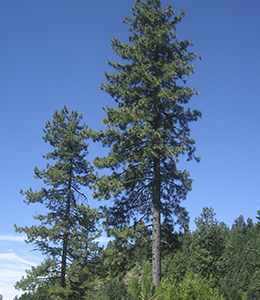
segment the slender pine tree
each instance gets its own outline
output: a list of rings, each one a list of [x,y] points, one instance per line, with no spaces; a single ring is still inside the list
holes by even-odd
[[[34,244],[35,250],[39,250],[47,259],[42,265],[28,273],[28,280],[23,280],[17,284],[18,288],[26,288],[26,282],[34,281],[38,282],[37,278],[41,273],[44,278],[53,284],[57,285],[57,278],[59,278],[58,286],[62,288],[66,287],[66,276],[68,269],[68,258],[75,263],[75,259],[79,256],[77,251],[82,251],[82,244],[86,256],[89,244],[94,240],[96,236],[93,232],[98,218],[98,212],[93,210],[91,213],[90,208],[83,205],[86,200],[84,194],[79,191],[82,186],[89,186],[94,180],[93,168],[86,159],[88,152],[88,145],[85,141],[88,136],[88,129],[85,124],[80,125],[82,117],[76,111],[68,112],[65,105],[60,112],[55,111],[52,122],[48,121],[45,126],[43,139],[55,149],[42,157],[54,161],[54,164],[47,164],[45,169],[40,170],[35,166],[34,173],[36,178],[43,180],[44,186],[40,191],[33,191],[31,188],[26,191],[21,191],[21,194],[27,196],[24,201],[27,205],[34,203],[40,203],[44,204],[47,210],[47,214],[38,214],[34,216],[34,219],[40,222],[40,226],[22,227],[15,226],[17,232],[25,232],[27,236],[27,242]],[[33,285],[37,288],[37,283]],[[85,233],[89,231],[89,235]]]
[[[187,192],[191,190],[191,180],[188,172],[176,168],[180,155],[186,154],[188,160],[196,159],[194,141],[190,136],[190,130],[189,123],[198,119],[202,115],[199,111],[186,108],[187,104],[192,96],[198,93],[196,89],[187,87],[186,80],[195,70],[191,63],[197,56],[193,53],[188,51],[188,47],[192,45],[188,40],[178,41],[176,33],[177,25],[185,15],[183,10],[176,16],[171,4],[163,9],[159,0],[136,1],[132,9],[133,16],[122,20],[130,26],[129,43],[123,43],[115,37],[111,41],[111,45],[116,54],[120,56],[120,62],[107,62],[116,71],[110,74],[105,73],[107,81],[100,87],[116,100],[117,107],[105,107],[106,117],[103,121],[107,129],[93,134],[94,141],[101,140],[104,146],[112,147],[107,157],[94,159],[94,164],[99,168],[110,168],[113,172],[107,176],[102,176],[94,185],[96,189],[94,195],[99,198],[114,199],[114,206],[105,210],[108,216],[108,226],[115,226],[120,229],[125,224],[131,224],[131,220],[136,223],[140,221],[145,221],[153,227],[152,235],[153,285],[158,286],[160,281],[161,267],[161,255],[160,251],[161,235],[161,215],[165,217],[164,223],[173,222],[173,215],[177,216],[177,222],[187,229],[188,217],[185,208],[181,207],[181,201],[186,198]]]

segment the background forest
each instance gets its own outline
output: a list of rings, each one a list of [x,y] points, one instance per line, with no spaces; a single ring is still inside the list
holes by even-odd
[[[251,219],[245,221],[242,215],[237,218],[230,230],[224,223],[217,221],[213,208],[206,207],[195,220],[196,230],[192,232],[179,233],[163,234],[164,240],[162,244],[162,282],[156,299],[251,299],[259,299],[260,293],[260,276],[259,272],[260,242],[260,210],[257,214],[258,221],[255,225]],[[94,242],[90,244],[88,258],[84,257],[85,261],[75,273],[74,263],[78,265],[79,261],[74,261],[67,273],[73,272],[74,276],[70,277],[68,290],[66,290],[66,295],[58,296],[54,294],[49,299],[99,299],[111,300],[118,299],[151,299],[155,292],[150,288],[151,282],[150,269],[145,274],[146,261],[150,266],[151,252],[151,244],[141,242],[145,237],[145,232],[139,234],[134,243],[117,239],[108,243],[105,249],[101,248]],[[35,269],[28,272],[32,289],[17,299],[46,299],[46,295],[50,292],[50,287],[54,282],[52,277],[48,280],[39,280],[35,277],[37,273]],[[25,289],[29,287],[27,278],[17,283],[16,287]],[[147,231],[146,236],[150,236]],[[137,277],[138,282],[134,282]],[[138,296],[134,296],[136,291]]]
[[[48,144],[47,152],[43,157],[47,164],[44,169],[35,167],[33,176],[38,179],[38,191],[33,188],[21,191],[25,203],[31,206],[37,204],[37,212],[33,215],[35,225],[30,226],[15,224],[15,231],[26,235],[26,241],[45,257],[40,265],[32,267],[14,286],[25,293],[16,299],[259,299],[259,287],[258,260],[259,210],[256,224],[250,218],[245,222],[242,214],[230,228],[216,220],[213,208],[204,207],[202,214],[195,219],[195,230],[189,231],[189,213],[183,203],[191,189],[193,180],[186,168],[186,160],[199,162],[190,125],[201,117],[201,113],[192,102],[199,91],[189,85],[190,76],[194,73],[194,63],[202,58],[191,51],[194,42],[184,39],[179,40],[176,33],[180,22],[185,16],[185,10],[175,13],[171,5],[164,7],[156,0],[142,1],[136,0],[132,10],[132,16],[122,20],[130,29],[129,41],[125,43],[116,38],[111,39],[111,46],[118,58],[117,62],[108,60],[109,71],[105,73],[106,80],[100,86],[114,101],[113,105],[102,108],[106,115],[103,129],[96,131],[81,122],[83,117],[76,111],[69,111],[66,106],[54,112],[53,119],[45,124],[43,140]],[[109,152],[88,161],[88,143],[102,144]],[[106,233],[111,240],[106,247],[100,247],[98,241]],[[102,206],[89,207],[90,193],[94,199],[102,200]]]

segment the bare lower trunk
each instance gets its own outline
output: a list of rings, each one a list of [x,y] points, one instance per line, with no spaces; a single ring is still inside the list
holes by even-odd
[[[154,182],[153,205],[153,233],[152,256],[152,282],[154,286],[158,286],[160,282],[161,278],[161,258],[160,241],[161,237],[160,224],[160,162],[158,158],[157,157],[154,161]]]

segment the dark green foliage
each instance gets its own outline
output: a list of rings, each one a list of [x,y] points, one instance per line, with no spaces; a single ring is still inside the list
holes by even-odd
[[[34,300],[34,296],[33,295],[28,293],[26,293],[22,294],[19,298],[16,299],[21,300]]]
[[[119,57],[119,63],[108,62],[115,73],[105,73],[107,81],[100,86],[116,101],[117,107],[106,107],[105,131],[95,132],[80,124],[82,116],[73,111],[69,114],[66,107],[54,113],[53,122],[46,122],[44,139],[54,150],[43,157],[54,162],[42,170],[35,168],[35,178],[43,179],[43,188],[38,192],[31,189],[21,193],[26,196],[25,203],[40,203],[45,205],[45,213],[34,215],[35,220],[40,222],[40,226],[16,227],[16,231],[26,233],[28,243],[32,243],[46,257],[41,264],[26,271],[26,275],[14,287],[26,292],[18,299],[28,300],[59,299],[74,300],[124,300],[143,299],[172,300],[209,299],[248,300],[260,299],[260,209],[257,216],[257,225],[249,218],[246,223],[242,215],[235,220],[231,229],[216,219],[213,208],[203,208],[202,214],[195,219],[196,230],[189,233],[188,226],[189,218],[186,209],[181,204],[190,190],[192,181],[187,171],[180,170],[178,163],[182,156],[188,159],[200,160],[195,155],[195,142],[190,135],[190,122],[197,121],[201,113],[186,106],[197,90],[186,85],[186,80],[194,71],[192,62],[197,56],[188,50],[192,43],[186,40],[178,41],[176,33],[177,25],[185,15],[183,9],[177,16],[170,5],[163,9],[159,0],[136,0],[132,11],[134,16],[122,20],[130,26],[129,44],[125,44],[114,37],[111,41],[112,48]],[[89,137],[111,148],[107,157],[95,158],[94,165],[100,169],[109,168],[112,172],[99,177],[93,175],[93,168],[86,159],[88,145],[85,140]],[[84,195],[81,191],[81,186],[94,188],[94,197],[101,199],[113,199],[113,207],[102,207],[103,215],[88,206]],[[105,219],[104,226],[108,234],[114,238],[104,250],[94,241],[101,235],[96,226],[101,216]],[[144,261],[150,261],[143,266],[141,279],[139,270]],[[161,259],[162,263],[162,281],[161,276]]]
[[[190,272],[200,274],[201,278],[206,279],[209,287],[213,289],[217,288],[224,298],[232,300],[253,299],[259,299],[259,285],[260,279],[259,275],[260,241],[257,227],[258,224],[254,225],[250,218],[245,222],[243,216],[241,216],[235,220],[231,230],[228,229],[223,223],[219,223],[214,217],[213,209],[204,208],[202,215],[194,220],[198,228],[192,233],[187,233],[180,237],[181,249],[169,256],[164,263],[166,265],[164,269],[163,277],[168,279],[170,283],[174,286],[178,285],[185,277]]]
[[[236,300],[249,299],[259,299],[260,273],[259,274],[260,244],[260,240],[258,230],[258,224],[254,225],[250,218],[246,224],[242,215],[235,220],[231,230],[227,228],[225,224],[218,222],[214,217],[215,215],[213,209],[204,207],[202,215],[194,220],[198,228],[192,233],[187,233],[178,237],[181,245],[181,249],[176,249],[173,253],[168,255],[166,260],[163,263],[163,278],[167,279],[172,288],[176,293],[176,286],[185,279],[188,273],[194,273],[199,274],[200,278],[205,279],[208,285],[213,291],[216,289],[223,295],[224,299]]]
[[[129,283],[129,289],[135,300],[148,300],[157,299],[160,294],[162,293],[163,285],[164,284],[162,281],[156,290],[152,283],[151,268],[150,264],[147,262],[145,262],[142,268],[142,272],[141,281],[139,279],[139,275],[137,274],[132,277],[131,283]]]
[[[200,273],[205,278],[209,279],[210,277],[214,280],[214,284],[217,285],[219,280],[221,279],[224,274],[222,274],[221,263],[221,257],[223,253],[225,246],[225,236],[226,232],[225,227],[221,226],[218,221],[214,218],[215,214],[213,209],[205,207],[200,217],[195,218],[195,222],[197,229],[193,232],[190,246],[190,254],[192,258],[190,262],[190,266],[195,273]]]
[[[105,283],[104,287],[97,293],[96,298],[90,298],[93,299],[112,300],[132,300],[132,298],[130,294],[128,293],[126,284],[121,280],[116,279],[118,278],[114,278]]]
[[[162,295],[158,297],[158,300],[196,300],[225,300],[221,295],[220,296],[218,291],[213,289],[208,282],[208,280],[204,278],[200,275],[195,273],[188,273],[184,276],[183,280],[177,283],[169,283],[167,289]]]
[[[120,57],[120,62],[108,62],[115,72],[110,74],[105,73],[107,82],[101,84],[101,89],[105,91],[115,100],[117,107],[105,107],[106,117],[103,121],[108,129],[93,134],[94,141],[101,140],[103,145],[111,147],[107,157],[94,159],[94,164],[99,168],[110,168],[113,172],[107,176],[103,176],[95,183],[96,191],[94,195],[100,199],[114,198],[114,206],[105,210],[107,216],[107,225],[121,229],[125,226],[142,221],[153,225],[152,251],[153,259],[153,280],[155,285],[159,285],[160,277],[161,214],[166,225],[177,223],[184,229],[188,229],[188,216],[186,211],[181,205],[181,201],[185,199],[187,192],[191,190],[191,180],[187,171],[178,170],[177,164],[181,155],[186,154],[188,160],[197,159],[194,154],[195,150],[194,141],[190,136],[189,123],[197,120],[202,114],[198,111],[185,108],[191,97],[197,93],[196,89],[187,87],[186,79],[195,71],[191,63],[197,56],[187,50],[192,43],[186,40],[178,41],[175,31],[179,23],[185,15],[183,10],[176,16],[171,5],[161,9],[161,2],[157,0],[142,1],[137,0],[132,8],[133,18],[124,18],[123,22],[130,26],[129,44],[124,44],[116,38],[111,39],[111,45],[116,54]]]
[[[223,266],[225,270],[225,275],[222,280],[220,285],[223,291],[224,295],[227,299],[244,299],[247,293],[250,289],[250,282],[252,282],[256,268],[253,265],[256,257],[253,253],[249,253],[248,249],[254,249],[259,242],[256,233],[256,227],[252,224],[252,220],[248,219],[248,224],[245,223],[243,216],[239,216],[235,221],[230,232],[223,255]]]
[[[125,226],[124,230],[119,230],[115,228],[112,232],[115,239],[109,242],[106,248],[102,253],[102,261],[108,267],[110,276],[120,276],[124,275],[127,271],[131,270],[135,265],[142,265],[144,261],[151,258],[151,247],[150,232],[148,228],[140,221],[135,228]]]
[[[59,284],[59,278],[56,268],[57,264],[55,260],[48,259],[39,266],[27,272],[27,276],[17,283],[17,286],[24,290],[24,285],[29,292],[23,295],[18,299],[46,299],[47,294],[49,299],[100,299],[104,300],[115,299],[129,300],[138,299],[181,299],[223,299],[236,300],[259,299],[260,281],[259,265],[260,253],[260,241],[258,227],[249,219],[245,222],[243,216],[236,219],[231,229],[216,220],[213,208],[204,208],[202,213],[195,221],[197,228],[194,232],[188,232],[177,236],[179,247],[168,253],[163,261],[163,279],[159,288],[159,293],[155,293],[151,278],[151,271],[146,263],[142,272],[142,281],[139,272],[132,277],[134,264],[139,265],[138,259],[147,257],[141,253],[135,260],[135,255],[142,250],[142,243],[135,242],[134,238],[137,232],[143,234],[141,227],[128,228],[128,236],[133,235],[133,240],[123,239],[123,232],[117,231],[118,235],[116,239],[108,245],[106,249],[101,251],[94,243],[88,245],[89,251],[75,251],[75,259],[68,270],[68,278],[66,288],[61,288]],[[101,267],[104,273],[99,272]],[[90,214],[89,219],[94,218]],[[141,269],[137,267],[135,272]],[[129,248],[126,252],[124,247]]]
[[[190,270],[190,263],[191,259],[190,250],[191,236],[190,232],[186,232],[183,236],[178,238],[181,245],[180,249],[176,249],[169,255],[167,257],[163,262],[163,278],[167,278],[169,281],[174,282],[180,282],[184,277],[186,273],[186,272]]]
[[[221,280],[225,273],[225,269],[222,265],[222,256],[224,251],[228,229],[217,221],[214,217],[214,212],[212,208],[204,208],[201,216],[195,219],[195,221],[197,228],[192,234],[188,232],[179,237],[179,243],[182,245],[179,250],[177,248],[174,253],[168,257],[164,263],[166,266],[163,274],[172,282],[180,282],[185,276],[186,272],[191,272],[199,274],[204,278],[208,280],[209,284],[213,287],[218,286],[219,281]]]
[[[75,292],[75,280],[77,284],[76,290],[86,290],[86,286],[92,279],[94,269],[90,262],[98,251],[98,246],[93,242],[101,233],[95,228],[100,216],[99,212],[84,205],[85,197],[80,191],[81,186],[88,186],[94,181],[93,168],[86,160],[88,145],[85,141],[88,136],[88,129],[85,124],[79,125],[82,118],[74,110],[70,114],[65,106],[60,112],[56,111],[53,116],[53,122],[46,122],[43,139],[55,149],[42,157],[54,161],[54,165],[47,164],[46,169],[40,170],[36,167],[34,171],[35,177],[43,180],[44,187],[38,192],[31,189],[21,193],[26,196],[25,204],[30,204],[38,202],[44,204],[47,210],[46,214],[37,214],[33,218],[41,223],[37,226],[25,227],[16,227],[16,231],[27,233],[27,242],[35,244],[35,250],[41,251],[47,258],[41,265],[28,271],[26,277],[16,284],[16,288],[36,293],[39,288],[49,288],[50,296],[56,299],[72,299],[71,294]],[[70,273],[70,280],[65,279]]]
[[[125,274],[126,272],[132,268],[135,262],[134,260],[131,260],[131,254],[130,256],[131,247],[129,243],[128,239],[123,237],[121,238],[116,237],[115,240],[109,242],[106,249],[102,252],[102,260],[104,264],[108,268],[110,276],[115,277],[121,275],[121,276]]]
[[[30,292],[22,294],[18,299],[19,300],[46,300],[46,296],[48,293],[48,289],[44,288],[38,288],[36,292],[34,293],[30,293]]]
[[[32,267],[30,270],[26,270],[26,277],[23,276],[21,280],[15,284],[15,288],[20,290],[27,291],[32,294],[37,295],[42,295],[41,291],[44,291],[45,296],[47,290],[48,292],[49,286],[58,285],[60,277],[59,272],[56,268],[57,262],[53,259],[49,258],[49,259],[44,260],[41,264],[36,267]]]

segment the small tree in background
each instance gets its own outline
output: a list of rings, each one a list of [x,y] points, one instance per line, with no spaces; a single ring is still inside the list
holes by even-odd
[[[195,222],[196,228],[192,235],[190,249],[190,253],[193,259],[190,262],[190,266],[194,273],[200,273],[205,279],[206,277],[209,281],[210,277],[216,286],[221,279],[225,276],[225,269],[222,265],[222,256],[224,252],[227,232],[225,227],[221,226],[221,225],[215,217],[215,213],[213,208],[204,207],[202,212],[200,216],[195,218]]]
[[[183,9],[177,16],[170,5],[162,9],[160,0],[150,0],[146,1],[136,0],[132,9],[133,17],[126,18],[122,21],[130,26],[129,44],[125,44],[116,38],[111,39],[111,45],[116,54],[120,56],[120,62],[107,62],[116,71],[110,74],[105,73],[107,81],[100,87],[116,100],[117,108],[105,107],[107,115],[103,122],[108,129],[92,134],[95,141],[101,140],[104,146],[112,147],[107,157],[94,159],[94,164],[99,168],[111,168],[112,174],[102,177],[95,183],[96,191],[93,195],[101,199],[114,199],[113,207],[106,209],[108,228],[115,227],[122,229],[124,225],[129,225],[143,221],[152,228],[152,237],[153,285],[158,286],[161,278],[161,214],[164,219],[164,226],[170,228],[170,224],[174,223],[173,214],[177,217],[177,223],[187,230],[188,224],[188,215],[185,209],[180,204],[190,190],[192,181],[187,171],[178,169],[177,164],[181,155],[186,154],[188,160],[194,159],[199,160],[194,154],[195,150],[194,141],[190,136],[189,123],[197,120],[202,115],[199,111],[185,108],[191,97],[197,93],[196,89],[187,87],[186,80],[195,70],[191,63],[197,56],[193,53],[188,51],[188,47],[193,43],[186,40],[178,41],[175,32],[178,24],[185,15]]]
[[[22,227],[15,226],[17,232],[25,232],[27,236],[26,243],[34,243],[35,249],[41,251],[47,258],[41,265],[27,272],[27,278],[24,278],[16,284],[16,288],[24,290],[35,291],[39,287],[44,288],[47,286],[57,287],[59,292],[66,287],[66,275],[68,271],[69,260],[73,262],[75,276],[75,267],[77,264],[77,272],[82,275],[81,271],[86,267],[91,247],[95,238],[101,234],[96,229],[96,224],[99,218],[99,214],[97,210],[92,210],[84,205],[85,197],[80,191],[81,186],[88,186],[94,180],[93,168],[87,160],[86,160],[88,145],[85,141],[88,136],[88,129],[85,124],[80,125],[81,118],[83,117],[73,110],[70,115],[65,105],[61,112],[55,111],[52,122],[48,121],[45,126],[43,140],[51,145],[55,150],[46,154],[44,158],[55,161],[54,165],[47,164],[45,169],[39,170],[36,166],[34,170],[35,178],[43,179],[44,187],[38,192],[31,189],[20,192],[26,196],[25,204],[40,203],[45,205],[47,212],[45,215],[39,214],[35,215],[34,219],[40,222],[40,226]],[[83,267],[79,271],[79,266]]]

